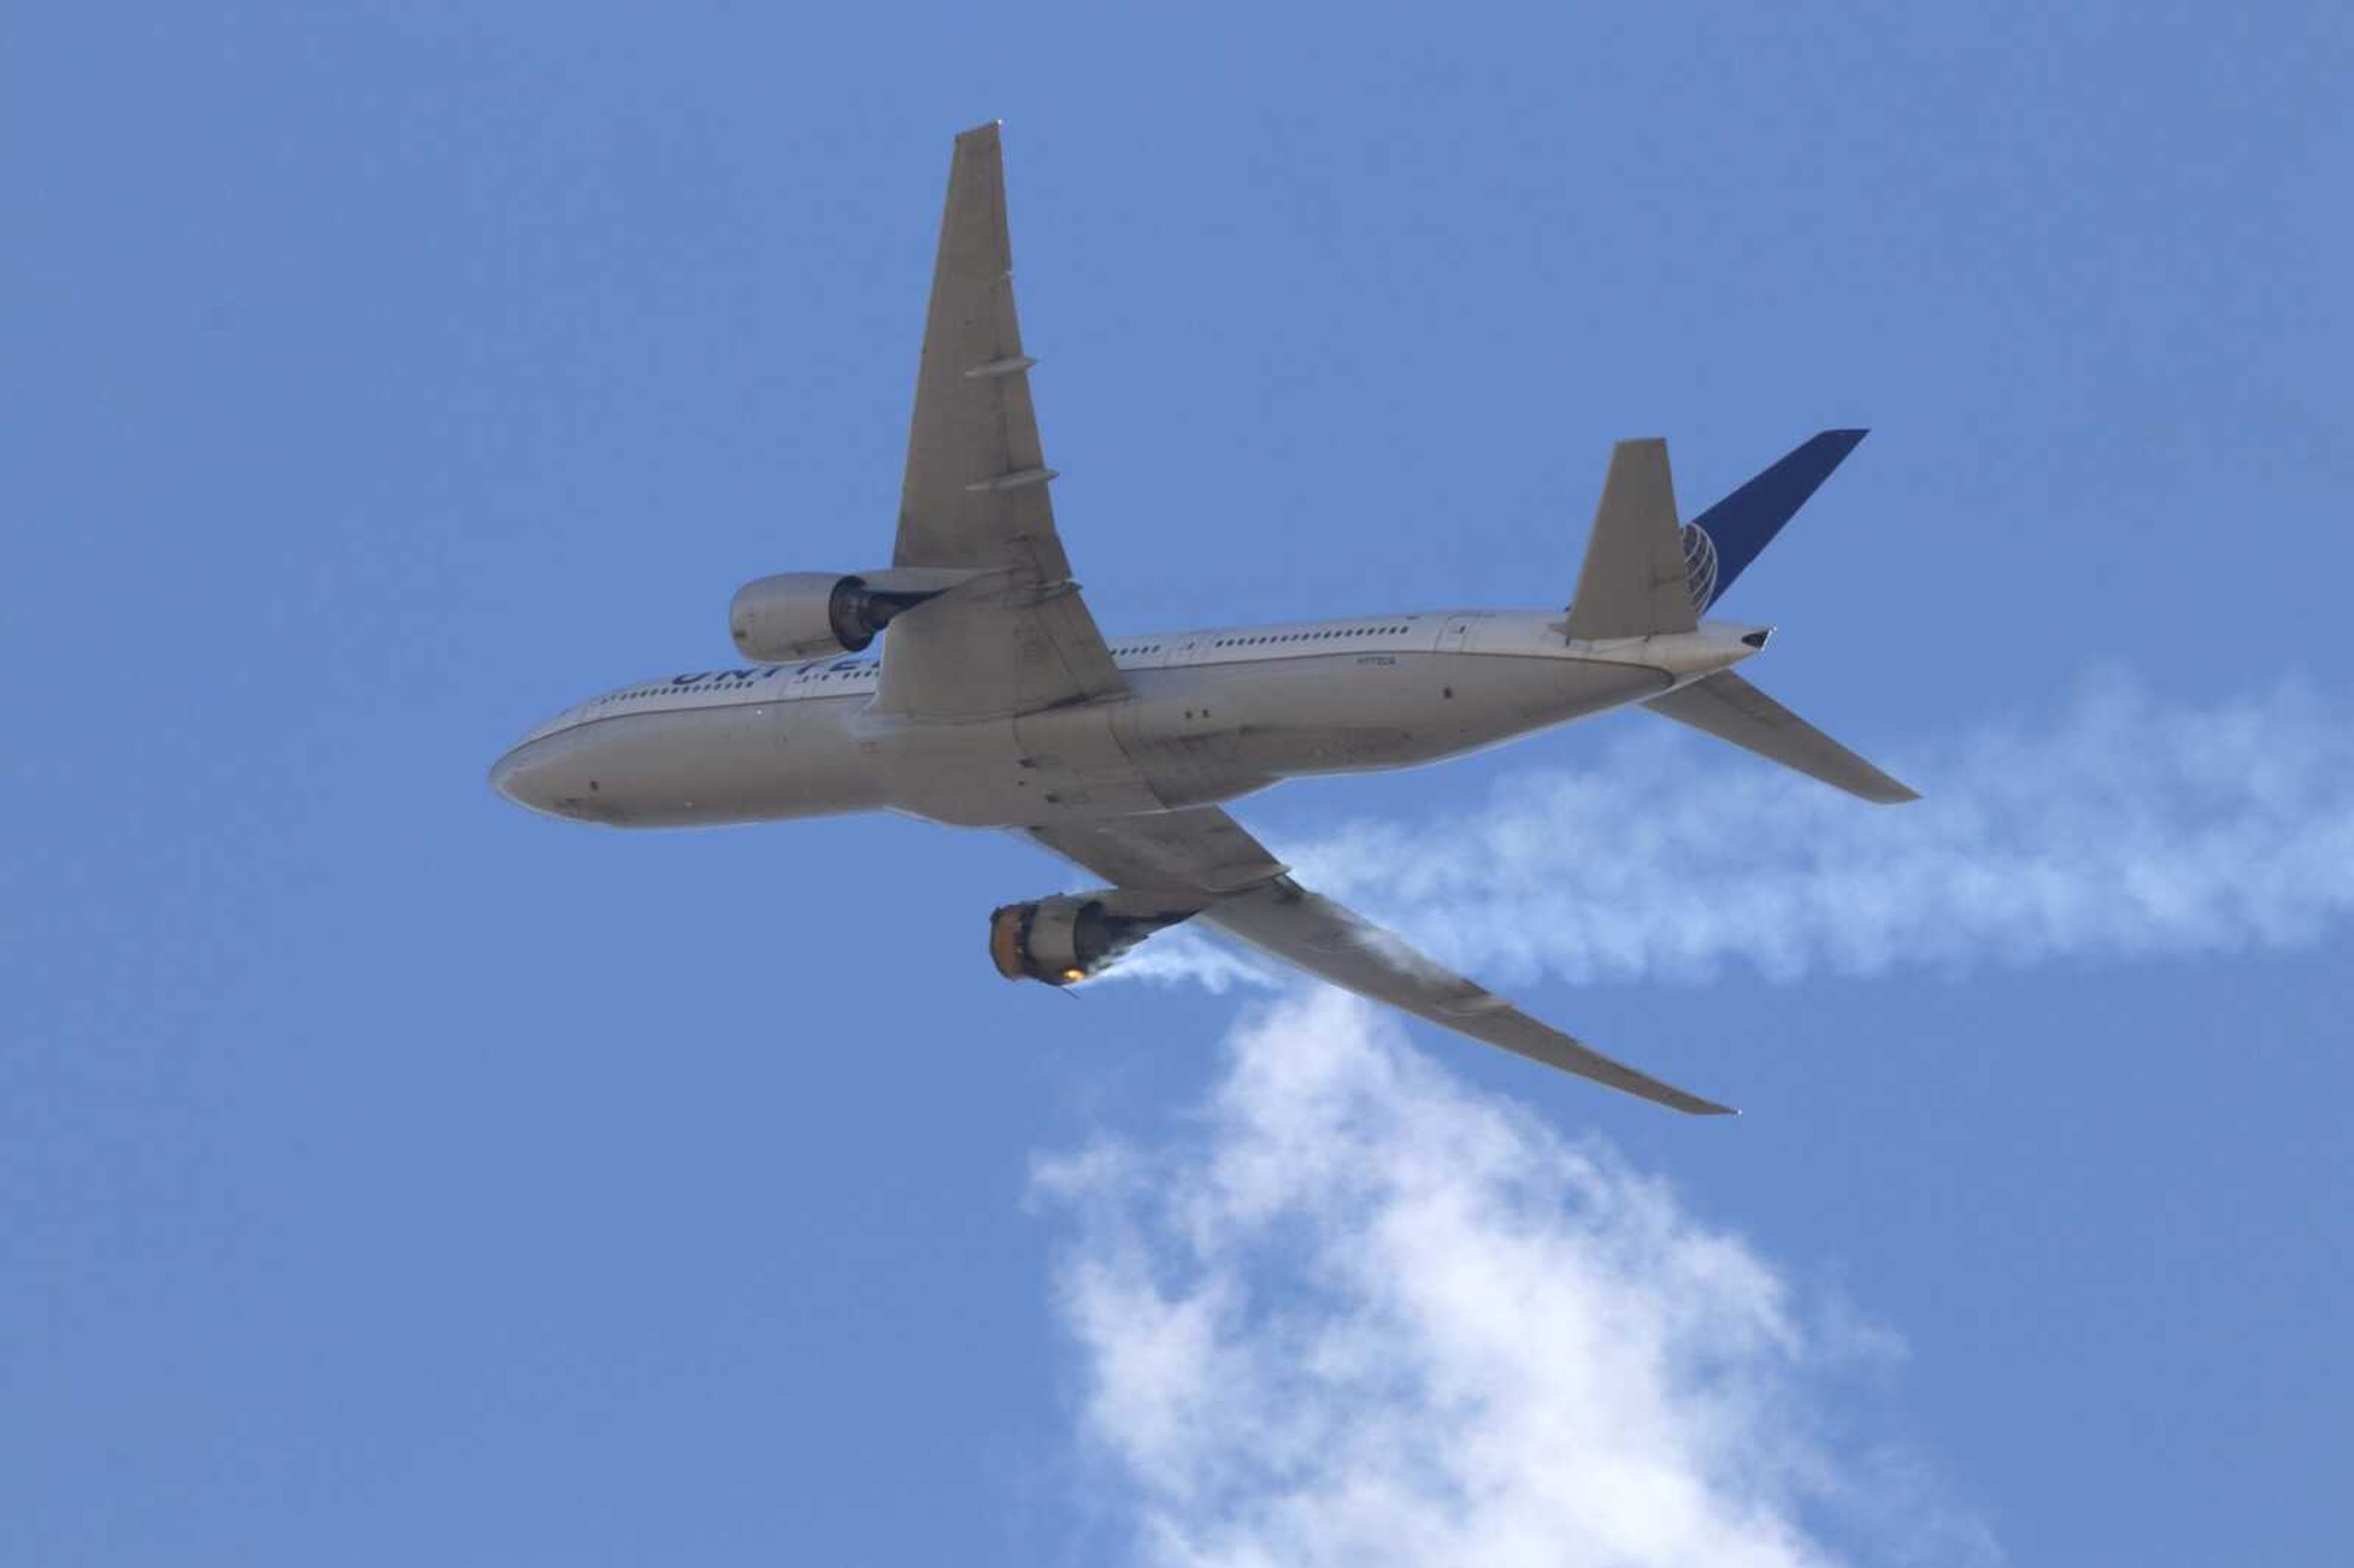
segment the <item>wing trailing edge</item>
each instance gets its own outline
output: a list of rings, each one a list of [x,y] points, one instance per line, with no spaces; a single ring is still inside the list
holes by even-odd
[[[1195,919],[1330,984],[1394,1007],[1459,1034],[1687,1115],[1728,1115],[1733,1108],[1689,1092],[1601,1054],[1415,949],[1401,938],[1295,881],[1267,849],[1221,809],[1209,807],[1023,831],[1041,845],[1122,888],[1190,891],[1202,906]]]

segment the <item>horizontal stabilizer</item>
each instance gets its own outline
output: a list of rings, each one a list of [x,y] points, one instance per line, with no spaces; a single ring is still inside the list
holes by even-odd
[[[1724,670],[1645,703],[1652,710],[1865,800],[1884,805],[1919,800],[1918,794],[1786,709],[1739,675]]]

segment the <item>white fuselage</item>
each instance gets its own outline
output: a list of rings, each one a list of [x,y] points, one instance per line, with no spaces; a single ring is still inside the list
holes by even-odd
[[[494,766],[491,781],[504,795],[549,814],[626,827],[686,826],[890,810],[960,825],[1015,827],[1173,810],[1230,800],[1288,777],[1415,766],[1657,694],[1740,662],[1764,643],[1757,629],[1709,622],[1694,633],[1596,642],[1568,641],[1559,611],[1420,613],[1112,639],[1109,645],[1129,689],[1124,696],[1012,717],[938,724],[877,711],[878,659],[874,653],[658,677],[595,697],[543,724]]]

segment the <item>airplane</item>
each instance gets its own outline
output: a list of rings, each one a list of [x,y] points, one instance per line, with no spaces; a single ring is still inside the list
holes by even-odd
[[[1875,803],[1914,800],[1914,792],[1788,712],[1733,670],[1766,646],[1771,629],[1702,617],[1863,437],[1860,429],[1819,432],[1688,524],[1679,524],[1665,441],[1621,440],[1612,451],[1580,574],[1564,609],[1421,611],[1105,638],[1092,617],[1057,533],[1015,303],[999,124],[956,137],[918,373],[894,553],[886,567],[763,576],[733,596],[728,627],[744,665],[642,680],[568,708],[533,730],[490,771],[497,792],[542,814],[628,829],[732,823],[884,810],[961,826],[1014,830],[1108,885],[1001,906],[991,915],[987,948],[1000,974],[1063,988],[1099,975],[1155,932],[1194,920],[1331,983],[1463,1034],[1688,1114],[1732,1111],[1590,1049],[1306,886],[1222,805],[1289,778],[1416,767],[1623,705],[1640,705]]]

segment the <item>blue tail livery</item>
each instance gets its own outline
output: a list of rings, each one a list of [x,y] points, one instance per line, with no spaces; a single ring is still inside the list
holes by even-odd
[[[1867,434],[1865,429],[1836,429],[1819,432],[1692,520],[1685,534],[1685,548],[1699,610],[1713,604]]]

